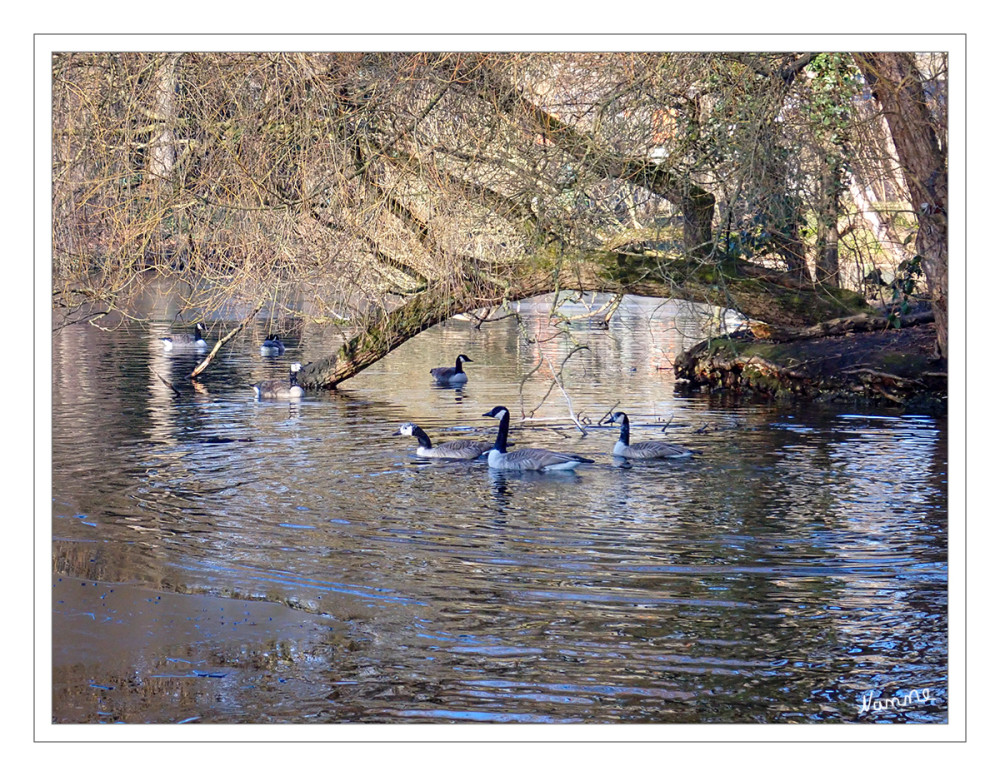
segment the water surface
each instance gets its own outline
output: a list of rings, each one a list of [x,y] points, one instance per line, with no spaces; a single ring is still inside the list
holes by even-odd
[[[254,401],[250,384],[332,352],[336,335],[311,326],[288,334],[289,351],[275,359],[259,355],[266,323],[229,345],[194,385],[186,377],[199,355],[162,352],[156,340],[168,326],[105,332],[84,325],[62,329],[53,336],[53,719],[57,722],[404,722],[855,723],[947,721],[947,428],[945,419],[890,411],[727,403],[712,397],[675,395],[670,364],[698,335],[704,320],[687,307],[628,298],[605,329],[585,317],[555,325],[544,302],[523,307],[523,315],[479,328],[458,319],[428,330],[334,392],[291,402]],[[492,438],[497,423],[482,414],[499,403],[512,408],[514,443],[581,453],[597,461],[566,475],[501,474],[481,462],[429,463],[415,458],[415,440],[391,435],[403,421],[417,422],[437,442],[463,437]],[[631,414],[634,439],[664,438],[699,450],[692,460],[621,467],[609,454],[618,430],[595,425],[614,406]],[[453,363],[458,352],[472,357],[465,389],[436,388],[428,369]],[[865,697],[897,702],[894,708],[863,708]],[[927,691],[928,702],[901,704],[911,690]]]

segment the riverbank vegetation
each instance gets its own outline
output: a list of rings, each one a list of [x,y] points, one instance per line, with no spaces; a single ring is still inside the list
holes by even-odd
[[[933,327],[933,373],[943,373],[947,349],[947,59],[944,55],[812,53],[99,53],[58,53],[53,59],[53,302],[92,321],[110,310],[132,315],[131,302],[151,279],[176,285],[193,317],[238,303],[278,318],[309,303],[312,316],[343,331],[343,348],[304,368],[298,382],[310,388],[333,388],[421,331],[457,313],[475,313],[482,321],[515,300],[553,291],[574,290],[680,298],[740,311],[759,338],[774,340],[830,336],[829,322],[864,317],[868,328],[898,330],[915,323]]]

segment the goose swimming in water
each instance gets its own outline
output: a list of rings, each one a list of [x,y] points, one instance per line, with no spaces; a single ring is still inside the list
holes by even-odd
[[[275,379],[262,381],[252,386],[256,398],[301,398],[305,392],[303,388],[297,384],[297,374],[303,366],[299,363],[292,363],[289,369],[289,378],[285,380]]]
[[[630,425],[628,416],[623,412],[614,412],[606,422],[611,424],[620,422],[620,436],[612,451],[612,456],[635,460],[668,459],[690,458],[693,454],[692,450],[676,445],[656,440],[638,442],[630,445]]]
[[[408,422],[401,425],[393,435],[412,436],[416,438],[418,443],[417,453],[419,457],[458,460],[473,460],[478,458],[484,453],[492,448],[492,443],[473,440],[459,440],[446,442],[434,447],[427,434],[417,425]]]
[[[179,348],[193,348],[202,349],[207,348],[207,344],[202,335],[206,330],[203,324],[199,322],[194,325],[194,333],[184,333],[172,334],[171,336],[160,338],[165,351],[170,351]]]
[[[551,451],[537,448],[527,448],[506,452],[509,427],[509,410],[503,406],[496,406],[491,411],[484,413],[484,417],[491,417],[499,419],[500,423],[495,443],[488,455],[488,466],[493,469],[513,471],[549,471],[570,470],[583,463],[593,463],[593,460],[578,455]]]
[[[452,385],[464,383],[468,380],[468,376],[463,370],[463,362],[473,362],[468,356],[461,354],[456,358],[455,367],[439,367],[430,370],[431,375],[440,384]]]
[[[271,356],[275,356],[283,354],[286,348],[278,335],[269,335],[262,344],[260,349],[262,355]]]

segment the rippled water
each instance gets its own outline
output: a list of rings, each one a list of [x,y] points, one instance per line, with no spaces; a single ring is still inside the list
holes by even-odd
[[[167,326],[106,332],[83,326],[62,329],[53,336],[53,720],[57,722],[947,722],[947,427],[944,418],[842,408],[742,405],[674,394],[670,359],[696,340],[700,319],[688,309],[630,298],[605,329],[584,317],[555,328],[543,303],[525,306],[520,329],[513,317],[481,328],[456,320],[427,331],[334,392],[293,402],[255,401],[248,385],[327,354],[338,344],[331,334],[310,326],[288,337],[291,348],[278,359],[259,355],[264,326],[229,345],[195,387],[186,377],[198,355],[162,353],[156,341]],[[482,414],[498,403],[512,408],[514,443],[582,453],[597,462],[562,475],[497,474],[481,462],[429,463],[415,458],[415,440],[392,435],[402,421],[416,421],[437,442],[464,437],[492,439],[497,423]],[[615,405],[631,414],[634,439],[665,438],[701,452],[693,460],[619,467],[609,454],[618,430],[595,424]],[[434,388],[427,370],[452,363],[460,351],[473,358],[465,390]],[[570,402],[587,427],[585,436],[569,421]],[[561,368],[565,394],[549,377]]]

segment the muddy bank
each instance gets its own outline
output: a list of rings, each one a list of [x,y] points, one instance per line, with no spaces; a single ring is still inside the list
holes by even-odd
[[[764,398],[802,398],[817,401],[899,406],[930,411],[945,411],[947,402],[947,364],[935,354],[935,326],[928,324],[901,328],[780,342],[756,337],[749,332],[731,338],[716,338],[701,343],[677,358],[675,371],[681,391],[728,392]]]

